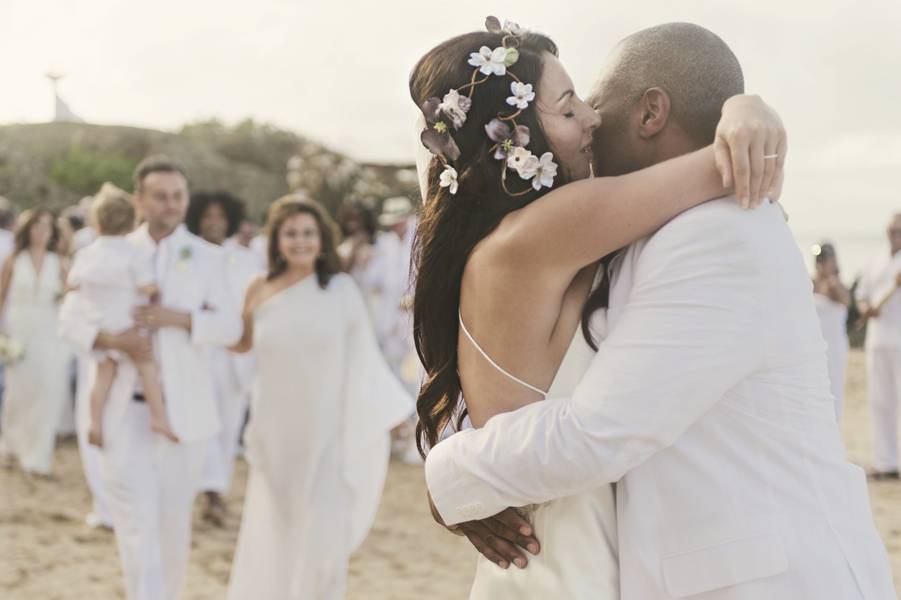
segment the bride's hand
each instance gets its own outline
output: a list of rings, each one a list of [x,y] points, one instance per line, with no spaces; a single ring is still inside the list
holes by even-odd
[[[775,202],[781,194],[784,174],[783,170],[787,149],[786,133],[779,115],[757,95],[736,95],[727,100],[722,109],[722,115],[717,127],[714,148],[717,168],[723,178],[723,186],[727,188],[734,187],[739,203],[747,209],[760,205],[765,197]]]
[[[508,508],[494,516],[485,519],[470,521],[451,526],[445,524],[429,495],[428,499],[432,516],[436,522],[456,535],[465,536],[482,555],[505,570],[511,563],[522,569],[527,566],[528,561],[524,553],[519,548],[526,548],[533,556],[540,551],[539,541],[535,538],[530,524],[513,508]]]

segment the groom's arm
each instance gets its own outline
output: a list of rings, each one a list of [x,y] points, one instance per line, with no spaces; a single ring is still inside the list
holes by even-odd
[[[634,270],[634,283],[626,307],[571,398],[533,403],[514,412],[495,416],[481,429],[461,432],[436,445],[425,462],[428,486],[438,510],[448,524],[489,516],[509,506],[519,506],[567,496],[612,482],[672,443],[735,385],[757,368],[762,355],[755,329],[756,289],[763,284],[748,236],[747,219],[766,218],[760,214],[742,214],[737,207],[720,204],[684,215],[653,236],[641,253]]]

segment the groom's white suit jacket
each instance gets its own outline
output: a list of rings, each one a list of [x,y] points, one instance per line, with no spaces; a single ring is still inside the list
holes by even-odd
[[[688,211],[650,237],[631,246],[620,259],[611,294],[610,333],[572,398],[543,401],[491,419],[484,428],[455,434],[432,449],[425,466],[428,485],[439,512],[449,524],[490,516],[507,507],[542,502],[616,482],[622,600],[689,598],[708,600],[895,600],[887,556],[872,521],[864,473],[846,461],[830,393],[824,350],[807,271],[778,207],[768,205],[752,212],[742,211],[730,197]]]

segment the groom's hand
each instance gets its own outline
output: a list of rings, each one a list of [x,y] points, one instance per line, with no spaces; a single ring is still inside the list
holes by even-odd
[[[527,566],[528,560],[525,554],[520,548],[525,548],[535,556],[540,550],[540,543],[533,535],[532,526],[512,507],[486,519],[470,521],[451,526],[445,524],[429,495],[429,502],[432,515],[435,521],[456,535],[465,536],[482,555],[504,569],[508,568],[511,563],[522,569]]]

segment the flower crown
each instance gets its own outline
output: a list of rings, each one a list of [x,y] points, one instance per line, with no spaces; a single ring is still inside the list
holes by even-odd
[[[549,151],[536,158],[527,148],[530,140],[529,127],[516,123],[516,118],[522,114],[536,98],[532,83],[524,83],[509,69],[519,60],[519,38],[526,31],[517,24],[506,20],[502,27],[497,17],[489,16],[486,20],[486,29],[493,33],[504,33],[501,46],[494,49],[484,46],[469,55],[468,64],[475,68],[468,84],[448,91],[443,98],[433,97],[426,100],[421,106],[427,125],[421,135],[422,144],[443,163],[444,169],[439,178],[439,186],[447,188],[452,195],[458,191],[458,173],[450,163],[459,159],[460,150],[452,136],[451,129],[458,130],[465,124],[475,88],[494,76],[509,77],[512,81],[510,87],[511,95],[505,100],[513,112],[509,114],[498,113],[484,128],[489,139],[495,143],[491,150],[495,159],[503,162],[501,177],[502,187],[507,194],[514,197],[522,196],[534,190],[539,191],[544,187],[552,188],[557,172],[557,164],[553,162],[553,154]],[[523,180],[530,181],[532,187],[513,193],[507,186],[507,169],[516,172]]]

